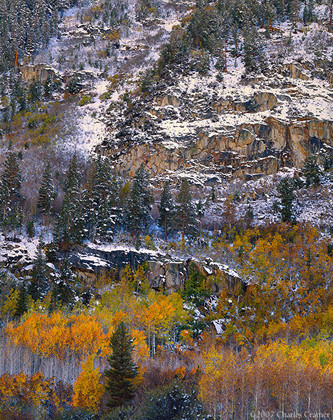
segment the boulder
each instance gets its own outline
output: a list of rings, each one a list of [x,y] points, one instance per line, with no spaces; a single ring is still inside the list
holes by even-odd
[[[181,289],[184,283],[186,271],[184,262],[170,262],[165,265],[165,288],[169,293],[175,292]]]
[[[156,103],[160,106],[162,107],[169,106],[179,107],[180,105],[180,100],[177,96],[168,94],[161,98],[156,99]]]
[[[275,107],[277,103],[277,99],[275,95],[273,93],[267,92],[259,92],[254,94],[254,101],[256,105],[256,110],[259,111],[264,111],[271,110]]]
[[[165,266],[162,262],[158,261],[148,261],[148,280],[150,284],[151,287],[156,290],[160,290],[163,288],[165,281]]]
[[[282,71],[285,76],[290,77],[294,79],[309,80],[309,77],[303,73],[303,69],[300,66],[293,63],[288,63],[283,66]]]
[[[53,68],[45,64],[38,64],[34,65],[30,64],[31,65],[24,65],[20,67],[20,71],[23,79],[29,84],[33,82],[38,80],[41,83],[45,83],[45,81],[49,78],[53,81],[57,78],[57,74]]]

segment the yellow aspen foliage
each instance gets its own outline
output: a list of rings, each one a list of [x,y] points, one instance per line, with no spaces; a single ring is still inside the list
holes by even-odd
[[[310,366],[318,370],[323,374],[325,372],[329,374],[333,374],[333,342],[321,340],[317,341],[314,339],[308,339],[298,344],[288,344],[285,340],[275,341],[270,344],[261,346],[257,349],[256,356],[257,359],[266,360],[270,360],[274,365],[278,366],[282,369],[285,364],[290,361],[294,364],[298,363],[303,366]]]
[[[186,312],[183,308],[183,301],[179,293],[173,293],[167,296],[154,294],[151,302],[145,310],[140,311],[140,314],[137,314],[137,318],[141,321],[146,331],[154,333],[158,335],[164,335],[174,327],[177,322],[182,322],[186,320],[188,316]]]
[[[127,314],[124,311],[120,310],[114,314],[112,321],[112,323],[114,327],[118,326],[121,322],[126,322],[127,318]]]
[[[194,345],[194,340],[190,331],[188,330],[182,330],[180,334],[180,340],[189,347],[193,347]]]
[[[25,375],[21,372],[20,374],[13,376],[6,374],[0,377],[0,392],[1,400],[4,399],[13,397],[16,393],[21,391],[21,389],[26,389],[26,384],[28,379],[26,375]]]
[[[27,405],[32,405],[35,407],[40,407],[47,401],[52,402],[57,407],[59,408],[60,402],[54,390],[54,382],[46,380],[42,373],[37,373],[30,377],[21,372],[20,374],[11,376],[8,373],[0,377],[0,407],[9,403],[11,398],[18,398]]]
[[[104,393],[104,386],[101,382],[101,375],[98,368],[94,369],[93,366],[93,358],[89,357],[82,365],[82,370],[75,383],[73,388],[74,394],[72,400],[72,407],[82,407],[86,409],[95,413],[99,412],[100,403]]]
[[[67,316],[63,316],[61,312],[57,311],[48,316],[46,314],[32,313],[26,316],[24,322],[20,325],[15,326],[14,323],[10,323],[5,331],[15,344],[26,347],[44,357],[56,356],[61,358],[70,352],[77,354],[82,358],[96,352],[107,344],[108,340],[108,336],[103,331],[101,324],[95,316],[91,315],[82,314]]]
[[[13,316],[15,311],[17,302],[18,294],[18,290],[11,289],[9,294],[6,297],[6,299],[4,303],[1,308],[1,317],[4,317],[9,316],[9,317]]]
[[[134,348],[133,355],[134,360],[136,363],[145,361],[149,359],[149,349],[146,342],[146,335],[141,331],[137,329],[131,330],[131,334],[133,341]]]
[[[199,397],[209,406],[211,411],[215,413],[219,404],[220,406],[221,418],[225,418],[226,413],[232,412],[233,399],[235,395],[235,389],[237,377],[236,370],[236,358],[233,352],[231,351],[218,352],[213,345],[208,352],[204,354],[203,358],[204,366],[204,373],[203,373],[199,383]]]

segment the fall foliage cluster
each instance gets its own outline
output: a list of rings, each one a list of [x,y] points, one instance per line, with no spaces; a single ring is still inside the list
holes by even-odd
[[[13,376],[5,375],[0,378],[0,410],[2,417],[33,418],[54,418],[76,410],[103,418],[111,418],[108,403],[106,373],[111,352],[110,339],[120,324],[126,324],[133,344],[132,358],[139,371],[133,382],[135,393],[132,403],[123,409],[124,418],[137,419],[149,418],[151,412],[155,413],[161,401],[169,406],[172,417],[171,396],[184,406],[186,418],[203,418],[244,419],[261,410],[298,413],[322,411],[332,414],[333,372],[333,357],[332,254],[328,242],[311,226],[280,225],[267,228],[238,231],[231,230],[214,244],[214,251],[233,261],[236,269],[246,281],[245,286],[236,283],[232,289],[223,287],[213,303],[207,304],[213,282],[220,283],[218,278],[208,281],[193,269],[188,283],[183,290],[170,294],[153,291],[148,284],[145,265],[133,271],[128,266],[123,272],[119,284],[103,276],[98,280],[99,296],[92,297],[88,305],[79,304],[71,309],[53,309],[49,300],[30,302],[28,310],[20,319],[14,317],[3,330],[13,348],[25,348],[42,359],[53,358],[58,363],[70,358],[74,360],[80,371],[71,384],[66,385],[37,373],[32,378],[22,373]],[[223,328],[219,333],[213,326],[217,321]],[[10,295],[7,300],[14,302],[19,297]]]

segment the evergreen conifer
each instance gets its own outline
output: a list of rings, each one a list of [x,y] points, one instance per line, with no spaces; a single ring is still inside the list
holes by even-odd
[[[27,293],[26,288],[24,284],[22,284],[19,289],[18,295],[15,308],[14,315],[15,317],[19,318],[26,312],[28,307],[27,302]]]
[[[195,207],[192,200],[192,195],[189,183],[186,179],[183,179],[181,185],[179,193],[176,200],[177,201],[175,222],[176,228],[181,229],[182,233],[182,242],[184,245],[185,234],[194,234],[196,231],[196,216]]]
[[[118,210],[118,194],[117,179],[111,168],[109,161],[100,156],[92,162],[90,169],[87,189],[84,198],[84,217],[87,237],[92,241],[97,237],[111,240],[113,236]]]
[[[81,191],[81,177],[77,157],[75,154],[73,157],[66,175],[65,185],[64,188],[65,194],[61,210],[55,222],[54,235],[54,241],[57,243],[59,248],[66,250],[72,245],[77,243],[81,243],[84,237],[83,227],[84,223],[82,214]]]
[[[55,196],[53,183],[50,164],[47,165],[44,171],[41,183],[38,194],[37,208],[39,208],[41,212],[45,214],[49,214]]]
[[[147,227],[152,203],[153,201],[152,195],[148,189],[149,181],[149,176],[142,164],[137,170],[130,190],[126,201],[124,210],[125,216],[125,223],[133,238],[138,237],[141,231]]]
[[[280,207],[279,209],[281,216],[283,222],[288,222],[292,221],[292,216],[293,216],[292,212],[293,202],[295,198],[295,192],[294,194],[295,186],[295,181],[289,177],[284,177],[279,183],[277,187],[278,197],[280,200]]]
[[[315,156],[311,156],[306,159],[302,169],[302,171],[306,179],[306,186],[308,187],[312,184],[318,186],[320,182],[320,177],[321,171]]]
[[[21,182],[21,176],[17,154],[10,152],[7,157],[4,163],[4,170],[0,180],[0,220],[4,228],[8,227],[15,228],[20,226],[22,217],[21,210],[21,203],[23,199],[22,195],[20,194]]]
[[[43,252],[43,248],[44,244],[40,239],[38,246],[36,256],[34,260],[33,265],[31,277],[31,282],[28,291],[31,296],[35,301],[39,299],[46,294],[49,290],[49,284],[47,276],[47,271],[46,260]]]
[[[135,390],[133,382],[138,373],[137,367],[132,358],[133,346],[131,337],[127,328],[123,322],[121,322],[112,336],[110,340],[110,345],[112,352],[108,359],[109,369],[105,370],[106,382],[106,387],[108,395],[108,405],[110,408],[114,408],[122,406],[129,402],[133,399]]]
[[[159,226],[163,228],[165,241],[167,241],[167,236],[171,229],[172,223],[173,218],[175,214],[175,208],[170,188],[170,183],[166,182],[164,186],[163,193],[162,191],[159,207]]]

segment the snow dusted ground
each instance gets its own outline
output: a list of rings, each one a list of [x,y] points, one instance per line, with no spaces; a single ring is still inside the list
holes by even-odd
[[[291,34],[291,24],[287,22],[273,24],[278,31],[273,33],[265,48],[271,67],[271,75],[256,77],[253,83],[244,82],[245,69],[240,57],[236,59],[228,53],[227,62],[228,72],[223,74],[223,81],[218,81],[213,58],[208,75],[202,77],[196,73],[174,79],[173,85],[165,88],[164,94],[179,98],[181,107],[152,105],[157,114],[167,108],[173,113],[172,118],[165,117],[159,122],[156,137],[160,137],[165,148],[174,149],[184,146],[184,137],[204,131],[210,136],[221,134],[232,136],[235,128],[242,125],[261,123],[270,116],[287,123],[295,118],[308,117],[331,121],[333,117],[333,90],[328,81],[312,75],[311,64],[320,58],[331,58],[333,53],[333,35],[325,30],[319,18],[317,22],[305,27],[299,23],[299,32]],[[160,17],[153,20],[149,26],[135,20],[135,0],[130,0],[129,5],[129,26],[121,26],[119,48],[113,45],[109,56],[100,58],[98,53],[106,48],[107,43],[101,35],[95,35],[93,41],[80,19],[80,14],[91,7],[92,3],[80,9],[76,7],[67,11],[61,26],[59,38],[53,38],[47,51],[36,58],[35,63],[48,63],[64,78],[75,71],[82,72],[86,78],[82,94],[90,98],[86,105],[79,106],[75,103],[70,105],[64,117],[68,130],[55,146],[70,156],[75,152],[87,159],[103,140],[110,137],[108,109],[112,103],[116,108],[115,119],[124,105],[122,96],[127,92],[135,91],[137,83],[143,72],[158,60],[161,47],[168,40],[173,27],[180,24],[182,18],[188,14],[193,2],[182,2],[182,9],[175,0],[164,0],[160,2]],[[278,174],[247,182],[236,180],[226,184],[222,183],[217,188],[218,200],[206,209],[204,218],[217,228],[224,223],[222,215],[226,197],[237,192],[241,197],[240,201],[235,203],[237,219],[242,219],[250,206],[253,212],[253,224],[277,223],[279,216],[271,210],[275,199],[275,187],[280,177],[294,174],[286,170]],[[319,191],[311,189],[299,190],[295,207],[298,221],[326,227],[333,226],[333,207],[332,182],[323,179],[324,184]],[[199,103],[229,99],[235,102],[244,103],[263,91],[275,95],[278,101],[274,109],[260,112],[250,112],[227,110],[215,116],[214,120],[197,115],[190,117],[181,111],[182,102],[186,102],[189,108]],[[193,169],[179,170],[177,174],[180,178],[187,177],[198,185],[204,185],[206,173],[199,173],[197,166]],[[299,67],[304,79],[287,77],[281,74],[280,69],[292,63]],[[22,238],[18,247],[25,249],[31,258],[35,256],[36,242]],[[121,82],[110,91],[110,77],[122,73]],[[316,12],[320,19],[327,16],[327,9],[321,5]],[[1,251],[0,258],[8,252],[5,240],[0,238]],[[100,22],[94,22],[93,29],[109,30]],[[55,99],[63,101],[63,92],[55,94]],[[106,99],[102,96],[109,92],[111,96]],[[159,119],[151,114],[150,119]],[[108,249],[117,249],[113,244]]]
[[[225,111],[213,120],[199,116],[192,118],[184,117],[176,106],[168,105],[173,112],[173,118],[164,117],[159,125],[155,136],[165,138],[163,145],[171,149],[180,147],[185,136],[197,134],[198,130],[207,132],[211,135],[219,134],[232,135],[236,127],[245,124],[263,123],[269,115],[285,123],[296,117],[311,117],[323,120],[332,120],[333,110],[333,90],[327,81],[312,77],[309,70],[298,63],[313,62],[319,58],[331,58],[333,51],[333,35],[322,28],[320,18],[317,22],[307,26],[299,24],[299,30],[296,34],[291,32],[291,22],[278,22],[273,25],[278,30],[272,34],[264,49],[273,72],[272,77],[261,76],[253,83],[244,84],[243,78],[245,71],[241,58],[234,59],[229,53],[227,59],[228,72],[223,74],[223,81],[216,82],[217,72],[214,67],[214,59],[211,63],[211,70],[207,76],[200,76],[196,73],[174,80],[173,86],[166,88],[165,93],[190,103],[196,103],[200,97],[205,101],[216,99],[223,100],[230,98],[234,101],[245,102],[251,99],[257,93],[267,92],[276,96],[279,101],[273,110],[259,112]],[[177,2],[170,0],[161,0],[159,10],[160,16],[147,26],[137,21],[135,14],[135,0],[130,0],[128,11],[130,25],[120,27],[119,49],[113,46],[109,57],[100,58],[98,54],[105,49],[107,43],[103,37],[94,36],[94,44],[90,43],[87,28],[80,22],[80,16],[91,7],[92,3],[80,9],[76,7],[68,10],[61,25],[61,37],[53,39],[47,51],[37,58],[36,62],[49,62],[63,76],[81,66],[88,79],[83,93],[91,97],[90,102],[83,106],[72,106],[66,117],[74,125],[69,136],[58,147],[87,156],[94,152],[95,148],[111,135],[106,117],[108,106],[112,103],[116,105],[115,118],[120,117],[117,108],[121,110],[124,106],[122,97],[124,93],[135,91],[138,80],[146,69],[158,60],[161,47],[168,39],[173,26],[180,24],[181,19],[188,13],[194,2],[183,2],[181,12],[177,8]],[[301,71],[309,80],[296,79],[284,76],[274,70],[290,63],[298,64]],[[117,74],[122,74],[122,81],[113,89],[109,100],[102,100],[101,96],[107,92],[110,86],[109,78]],[[102,21],[92,23],[93,29],[109,30]],[[316,12],[321,19],[327,15],[327,9],[321,5]],[[157,114],[163,108],[155,104],[154,108]],[[150,114],[151,119],[158,118]]]
[[[7,240],[3,235],[0,235],[0,265],[7,261],[14,261],[17,263],[22,263],[22,264],[31,262],[36,255],[38,243],[38,238],[33,239],[29,239],[24,235],[17,235],[15,243],[11,240]]]
[[[225,222],[223,214],[227,197],[234,196],[240,197],[234,202],[235,210],[235,220],[240,221],[244,219],[246,213],[250,208],[253,215],[252,224],[254,226],[268,225],[273,223],[277,223],[281,220],[279,214],[273,210],[274,204],[277,200],[277,195],[276,187],[278,183],[282,178],[288,176],[293,178],[296,170],[285,168],[276,174],[267,176],[256,180],[241,182],[238,180],[232,181],[222,185],[216,189],[216,194],[217,198],[215,203],[211,203],[206,210],[203,218],[205,223],[218,230]],[[293,208],[294,215],[299,223],[310,223],[311,225],[328,231],[333,224],[333,181],[326,175],[321,178],[321,185],[317,188],[313,187],[307,188],[304,187],[295,191],[296,195]],[[301,179],[305,182],[305,178]]]
[[[81,71],[88,78],[83,94],[91,96],[91,101],[83,106],[71,107],[66,116],[69,122],[75,124],[70,134],[58,147],[70,153],[77,153],[86,157],[92,154],[97,146],[104,140],[107,134],[107,128],[105,118],[106,110],[109,105],[109,101],[101,100],[101,96],[107,92],[109,84],[109,78],[118,73],[126,74],[124,82],[119,90],[113,94],[112,99],[116,100],[128,90],[132,90],[138,79],[146,69],[150,67],[159,57],[160,46],[167,41],[173,26],[179,24],[183,14],[176,13],[177,3],[169,0],[161,1],[159,9],[160,16],[149,25],[144,25],[136,20],[135,11],[136,0],[130,0],[128,4],[128,14],[130,25],[121,25],[120,32],[119,47],[112,46],[109,57],[101,57],[98,53],[104,50],[108,43],[104,38],[98,35],[94,36],[94,42],[90,43],[89,25],[84,26],[80,20],[83,13],[88,12],[92,5],[98,6],[99,1],[91,2],[86,6],[80,8],[75,7],[67,11],[60,26],[60,37],[54,37],[51,41],[48,49],[36,58],[35,63],[47,62],[63,77],[75,71]],[[106,32],[111,29],[100,21],[92,24],[93,30]],[[190,7],[194,2],[184,2],[185,11],[187,3]]]

